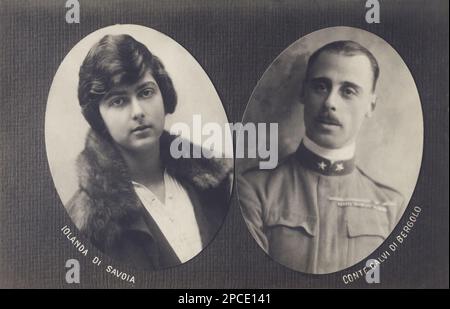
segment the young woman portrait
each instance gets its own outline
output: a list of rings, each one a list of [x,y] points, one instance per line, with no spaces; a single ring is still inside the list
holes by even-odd
[[[223,158],[174,158],[170,152],[170,144],[179,137],[165,130],[166,117],[174,112],[177,107],[177,91],[162,61],[143,44],[128,34],[109,34],[104,36],[91,47],[79,68],[78,100],[82,115],[89,125],[83,148],[76,158],[77,190],[65,204],[70,217],[80,232],[101,251],[117,261],[143,269],[161,269],[187,262],[203,250],[218,231],[227,213],[231,187],[232,160]],[[189,142],[192,149],[199,146]]]

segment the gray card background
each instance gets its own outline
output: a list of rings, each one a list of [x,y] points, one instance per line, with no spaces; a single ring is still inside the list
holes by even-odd
[[[368,25],[365,21],[365,1],[172,1],[81,1],[81,24],[65,23],[65,1],[0,1],[0,6],[0,111],[0,287],[35,288],[108,288],[112,287],[179,288],[239,288],[386,287],[448,287],[449,262],[448,169],[449,157],[448,108],[448,1],[381,1],[381,23]],[[387,249],[387,245],[405,224],[413,206],[419,205],[422,211],[412,231],[398,250],[381,266],[381,283],[375,286],[360,280],[348,285],[343,284],[342,275],[360,269],[362,264],[335,274],[316,276],[294,272],[276,263],[263,253],[247,231],[234,195],[228,216],[216,239],[198,256],[184,265],[163,271],[145,272],[118,265],[83,240],[89,250],[88,259],[78,253],[59,230],[66,224],[77,234],[55,190],[47,161],[44,136],[44,123],[47,98],[53,77],[60,63],[75,44],[88,34],[100,28],[118,23],[143,25],[157,30],[171,37],[193,55],[209,76],[222,100],[230,122],[240,121],[254,87],[271,62],[287,47],[301,37],[318,29],[334,26],[351,26],[367,30],[381,37],[395,48],[409,68],[415,80],[422,104],[424,123],[424,150],[421,170],[417,185],[405,214],[388,240],[373,255]],[[115,278],[101,267],[93,265],[89,259],[96,255],[102,258],[104,265],[110,264],[137,277],[135,286]],[[65,261],[70,258],[79,259],[81,266],[81,283],[69,285],[65,281]]]

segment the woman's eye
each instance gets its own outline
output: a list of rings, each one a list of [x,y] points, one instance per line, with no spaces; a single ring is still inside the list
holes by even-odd
[[[116,98],[110,101],[110,105],[115,106],[123,106],[125,103],[125,99],[123,98]]]
[[[144,89],[140,94],[140,96],[144,98],[148,98],[152,96],[155,92],[156,91],[150,88],[147,89]]]

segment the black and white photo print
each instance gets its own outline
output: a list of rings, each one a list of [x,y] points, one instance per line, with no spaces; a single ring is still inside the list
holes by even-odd
[[[386,240],[405,211],[417,180],[422,156],[423,124],[420,100],[413,78],[399,54],[384,40],[366,31],[348,27],[333,27],[314,32],[300,39],[286,49],[271,65],[262,77],[252,95],[244,115],[244,123],[278,123],[279,163],[271,170],[252,165],[256,160],[243,160],[239,165],[238,194],[242,212],[250,232],[261,248],[277,262],[294,270],[315,274],[332,273],[349,267],[366,258]]]
[[[187,262],[198,254],[210,243],[221,226],[227,213],[231,190],[233,161],[230,135],[223,131],[214,131],[208,142],[201,139],[202,131],[198,132],[198,123],[213,123],[224,128],[227,120],[222,104],[209,78],[192,56],[180,45],[165,35],[149,28],[135,25],[117,25],[95,31],[77,44],[64,59],[55,76],[49,95],[46,116],[46,142],[48,159],[55,185],[70,217],[80,232],[103,253],[117,261],[142,269],[156,270]]]

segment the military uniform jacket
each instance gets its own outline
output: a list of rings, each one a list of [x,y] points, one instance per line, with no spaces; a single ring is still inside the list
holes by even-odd
[[[354,160],[331,162],[313,153],[301,144],[297,151],[283,160],[274,170],[260,170],[252,169],[244,173],[239,181],[238,193],[243,215],[251,233],[261,247],[276,261],[295,270],[310,273],[330,273],[352,266],[372,253],[388,236],[398,221],[403,211],[403,197],[397,191],[373,180],[354,164]]]

